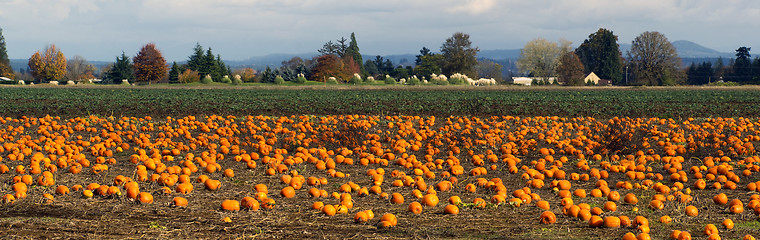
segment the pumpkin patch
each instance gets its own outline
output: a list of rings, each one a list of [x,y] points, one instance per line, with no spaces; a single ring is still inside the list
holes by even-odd
[[[147,227],[151,221],[168,229],[179,229],[194,221],[194,227],[236,232],[258,232],[273,237],[280,221],[306,228],[311,221],[360,233],[395,234],[426,228],[438,229],[444,224],[462,232],[478,223],[492,223],[507,231],[489,232],[503,238],[520,238],[509,231],[556,231],[561,227],[604,234],[602,238],[685,239],[690,232],[708,238],[736,239],[760,233],[755,227],[760,211],[758,188],[760,161],[754,146],[760,142],[760,120],[748,118],[709,118],[687,119],[614,117],[605,120],[588,117],[459,116],[351,115],[232,116],[138,117],[94,116],[67,118],[51,116],[40,117],[0,118],[0,194],[4,195],[0,208],[6,216],[21,216],[24,208],[45,208],[45,215],[60,209],[74,207],[82,217],[98,214],[146,226],[143,231],[160,231]],[[558,237],[570,237],[560,231]]]

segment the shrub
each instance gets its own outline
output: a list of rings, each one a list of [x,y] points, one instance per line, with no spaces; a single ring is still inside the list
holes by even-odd
[[[707,85],[712,86],[739,86],[739,84],[735,82],[732,82],[728,81],[724,82],[720,81],[721,82],[712,82]]]
[[[463,74],[455,73],[448,79],[448,82],[453,85],[463,85],[468,83],[467,78],[468,78],[467,76]]]
[[[370,76],[365,80],[365,83],[370,84],[374,84],[375,82],[375,81],[374,77]]]
[[[235,78],[233,79],[231,84],[234,85],[239,85],[243,83],[243,81],[239,78]]]
[[[414,76],[410,78],[405,82],[409,85],[418,85],[420,84],[420,80],[415,76]]]
[[[385,84],[395,84],[397,83],[395,78],[389,76],[385,76],[387,77],[384,80]]]
[[[232,83],[232,80],[228,77],[230,76],[225,75],[221,80],[222,83]]]
[[[279,85],[281,85],[285,83],[285,81],[282,77],[278,75],[279,76],[276,76],[274,80],[274,84]]]
[[[359,74],[355,73],[351,79],[350,79],[348,83],[355,84],[362,84],[363,81],[362,80],[361,76]]]
[[[331,77],[325,82],[328,84],[338,84],[338,82],[336,78],[335,77]]]
[[[202,79],[199,81],[204,84],[209,84],[213,82],[213,81],[210,75],[207,75]]]
[[[305,78],[304,74],[298,74],[296,78],[295,78],[293,82],[298,84],[302,84],[306,83],[307,79]]]

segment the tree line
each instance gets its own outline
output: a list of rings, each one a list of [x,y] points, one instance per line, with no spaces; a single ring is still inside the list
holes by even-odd
[[[726,82],[742,84],[760,84],[760,58],[750,59],[750,47],[741,47],[736,50],[736,58],[732,60],[725,66],[721,57],[714,64],[710,62],[694,63],[686,68],[681,68],[681,60],[676,49],[663,33],[646,31],[642,33],[633,40],[631,49],[624,54],[619,50],[618,37],[608,29],[600,28],[597,32],[593,33],[575,50],[567,47],[572,44],[565,40],[561,40],[557,43],[538,38],[527,43],[521,51],[520,58],[517,63],[522,74],[536,78],[543,84],[549,84],[548,79],[556,77],[560,83],[567,85],[589,85],[583,79],[592,72],[602,79],[609,80],[612,85],[701,85],[719,82]]]
[[[285,81],[301,83],[305,80],[324,82],[330,81],[355,84],[362,83],[362,79],[373,80],[381,80],[391,83],[403,79],[430,80],[432,75],[451,75],[457,73],[464,74],[470,77],[494,78],[500,81],[502,77],[501,70],[502,66],[492,61],[477,59],[478,47],[473,47],[468,34],[457,32],[443,42],[440,48],[440,53],[434,53],[428,48],[423,46],[413,65],[396,64],[391,60],[378,55],[373,58],[364,60],[361,53],[354,33],[347,39],[342,37],[334,42],[329,40],[318,51],[320,55],[308,60],[297,57],[282,62],[281,67],[274,69],[267,67],[261,75],[260,82],[275,82],[279,76]]]
[[[41,51],[35,52],[29,59],[27,69],[16,72],[11,68],[7,54],[5,41],[0,27],[0,76],[12,79],[18,76],[28,76],[36,82],[67,80],[79,81],[101,77],[104,83],[136,83],[167,82],[171,83],[216,82],[239,84],[244,82],[283,83],[288,82],[303,83],[307,81],[326,82],[360,83],[365,79],[415,79],[419,81],[435,80],[431,76],[461,74],[474,78],[492,78],[505,83],[510,81],[502,81],[501,65],[493,61],[477,58],[479,47],[473,47],[468,34],[458,32],[444,40],[437,53],[423,45],[413,64],[397,64],[379,55],[369,59],[363,59],[355,34],[325,43],[318,51],[320,55],[307,59],[296,57],[282,62],[280,67],[267,67],[261,72],[248,68],[231,69],[210,47],[205,49],[198,43],[185,64],[173,63],[169,66],[154,43],[145,44],[133,58],[122,52],[113,63],[98,69],[80,55],[67,60],[64,54],[53,43]],[[532,77],[538,84],[588,85],[583,79],[592,72],[614,85],[700,85],[724,82],[743,84],[760,84],[760,58],[751,58],[749,46],[736,49],[736,58],[730,59],[726,65],[722,57],[714,62],[692,63],[690,67],[682,68],[676,49],[664,35],[658,32],[643,32],[633,40],[631,49],[624,54],[619,48],[618,37],[608,29],[600,28],[573,50],[571,41],[561,40],[554,42],[539,38],[529,41],[522,49],[517,64],[521,75]]]

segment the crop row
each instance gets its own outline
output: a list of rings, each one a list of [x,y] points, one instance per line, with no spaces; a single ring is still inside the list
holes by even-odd
[[[597,90],[593,89],[493,90],[465,89],[371,89],[349,90],[321,89],[190,89],[120,88],[116,89],[90,88],[0,88],[0,115],[13,117],[54,115],[67,117],[84,116],[91,114],[110,116],[179,116],[212,114],[233,115],[297,115],[305,114],[324,115],[334,114],[413,115],[447,116],[456,115],[489,116],[493,115],[534,116],[540,115],[551,116],[610,118],[616,116],[678,118],[683,116],[696,117],[729,117],[736,116],[755,117],[760,116],[760,108],[754,107],[758,100],[756,90],[732,89],[728,90],[680,89],[629,89]]]

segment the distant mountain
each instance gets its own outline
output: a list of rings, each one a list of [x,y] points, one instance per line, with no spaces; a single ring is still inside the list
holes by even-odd
[[[520,55],[521,49],[499,49],[495,50],[481,50],[478,54],[478,58],[490,59],[495,60],[501,60],[510,59],[514,60],[518,59]]]
[[[732,53],[720,52],[716,50],[708,48],[693,42],[686,40],[679,40],[677,41],[671,42],[676,49],[680,58],[716,58],[720,57],[727,58],[732,58],[735,56]],[[621,51],[625,57],[627,53],[630,50],[632,45],[629,43],[619,43]]]
[[[725,57],[729,57],[733,54],[729,53],[723,53],[700,45],[690,41],[683,40],[673,41],[672,43],[677,50],[679,55],[683,58],[713,57],[718,57],[722,56]]]
[[[319,56],[319,53],[314,52],[314,53],[288,54],[271,54],[263,56],[257,56],[253,57],[243,60],[225,60],[225,64],[231,68],[244,67],[250,67],[256,69],[263,69],[267,66],[274,67],[279,67],[283,61],[289,60],[295,57],[299,57],[303,59],[310,59],[316,56]]]

